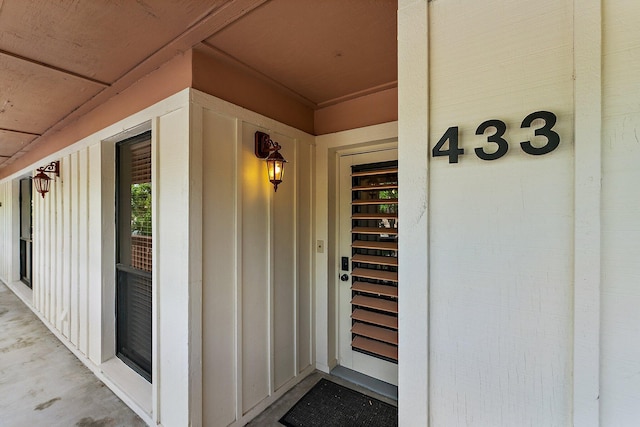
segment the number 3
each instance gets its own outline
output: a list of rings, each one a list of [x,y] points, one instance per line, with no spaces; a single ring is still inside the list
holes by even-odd
[[[541,147],[537,148],[532,145],[530,141],[525,141],[520,143],[522,150],[531,155],[541,155],[549,153],[558,147],[560,140],[559,135],[551,129],[555,124],[557,119],[554,113],[547,111],[537,111],[526,116],[522,122],[521,128],[529,128],[534,120],[541,119],[545,122],[544,126],[535,130],[535,136],[543,136],[547,138],[547,144]]]
[[[500,120],[487,120],[478,127],[476,131],[476,135],[483,135],[487,128],[492,127],[497,131],[494,134],[487,136],[487,141],[495,143],[498,147],[494,153],[487,153],[481,147],[475,148],[475,153],[480,159],[487,160],[494,160],[498,159],[507,153],[508,149],[508,142],[502,137],[506,131],[506,124]]]

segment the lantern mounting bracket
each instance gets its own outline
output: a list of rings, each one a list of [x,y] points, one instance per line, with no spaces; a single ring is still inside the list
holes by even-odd
[[[258,131],[255,134],[255,154],[258,158],[265,159],[269,156],[270,153],[281,149],[280,144],[272,140],[268,134]]]
[[[38,168],[36,172],[53,173],[58,177],[60,176],[59,170],[59,166],[60,162],[58,161],[52,161],[51,163],[43,167]]]

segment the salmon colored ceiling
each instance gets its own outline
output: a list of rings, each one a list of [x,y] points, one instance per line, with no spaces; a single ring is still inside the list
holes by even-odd
[[[373,91],[395,86],[397,77],[396,54],[396,1],[328,0],[273,0],[265,7],[260,8],[205,40],[205,45],[220,50],[287,87],[309,101],[312,106],[322,107]]]
[[[397,86],[396,16],[397,2],[393,0],[105,0],[0,0],[0,170],[47,140],[46,135],[60,129],[122,91],[172,58],[196,46],[260,75],[278,89],[302,102],[314,110]]]

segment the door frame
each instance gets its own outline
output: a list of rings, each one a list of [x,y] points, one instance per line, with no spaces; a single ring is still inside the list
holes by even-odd
[[[320,228],[316,234],[317,243],[324,242],[326,236],[326,251],[320,255],[323,262],[317,262],[316,284],[317,288],[316,307],[316,364],[318,369],[328,372],[338,365],[339,347],[339,324],[338,320],[339,288],[340,284],[338,259],[339,249],[339,181],[340,157],[346,155],[388,150],[398,148],[397,123],[374,126],[384,132],[384,136],[379,139],[372,138],[371,135],[364,135],[359,139],[354,137],[350,143],[341,138],[339,134],[327,136],[329,138],[337,138],[337,143],[326,147],[326,151],[318,153],[317,171],[319,180],[326,182],[326,192],[321,191],[320,184],[317,188],[318,201],[317,210],[327,209],[315,215],[319,223],[325,219],[326,229]],[[358,131],[346,131],[345,134],[356,133]],[[322,287],[322,282],[326,283],[326,288]],[[326,200],[319,200],[325,196]]]

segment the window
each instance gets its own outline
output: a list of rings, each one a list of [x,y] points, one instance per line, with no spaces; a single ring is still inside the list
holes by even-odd
[[[28,287],[32,288],[32,235],[33,231],[32,226],[32,182],[31,178],[24,178],[19,181],[19,195],[20,217],[20,280],[25,283]]]
[[[352,166],[352,264],[352,349],[394,363],[398,361],[398,172],[397,161]]]
[[[152,233],[151,216],[152,212],[151,197],[152,182],[151,177],[151,133],[147,132],[116,144],[116,224],[117,228],[116,249],[116,345],[117,356],[147,380],[151,382],[152,350]]]

